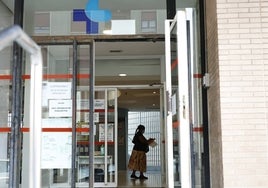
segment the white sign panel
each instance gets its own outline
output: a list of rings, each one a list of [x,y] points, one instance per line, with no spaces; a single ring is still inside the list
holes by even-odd
[[[49,117],[72,117],[72,100],[49,100]]]
[[[94,112],[93,117],[93,121],[96,123],[100,122],[99,121],[99,112]],[[85,122],[89,122],[89,112],[86,112],[85,115]]]
[[[112,32],[113,35],[118,34],[120,35],[125,34],[136,34],[136,25],[135,20],[111,20],[111,24]]]
[[[109,141],[113,141],[113,130],[114,124],[112,123],[108,124],[107,125],[107,139],[108,143]],[[99,124],[99,140],[100,142],[105,141],[105,124]]]
[[[72,133],[63,133],[46,132],[42,133],[42,149],[41,168],[44,169],[67,168],[71,168],[72,142]]]
[[[80,99],[78,100],[77,101],[77,110],[88,110],[89,108],[89,100],[87,99]],[[94,102],[94,108],[97,109],[104,109],[105,107],[105,100],[103,99],[95,99]]]
[[[70,99],[71,97],[71,82],[47,82],[47,88],[48,94],[47,92],[48,99]]]
[[[103,99],[95,99],[94,101],[94,105],[95,109],[105,109],[105,100]]]
[[[87,99],[80,99],[78,100],[77,101],[77,110],[88,110],[89,108],[89,100]]]
[[[43,82],[42,88],[43,90],[43,97],[42,104],[43,106],[47,106],[48,104],[48,100],[51,99],[71,99],[71,82]]]

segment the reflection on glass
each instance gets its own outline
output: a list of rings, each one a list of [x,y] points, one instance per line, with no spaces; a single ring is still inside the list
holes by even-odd
[[[9,178],[9,156],[8,151],[9,151],[8,147],[9,143],[8,145],[9,134],[11,133],[1,133],[0,136],[1,145],[0,152],[1,153],[0,160],[0,187],[7,187]]]
[[[108,185],[115,182],[115,136],[116,132],[115,121],[115,98],[117,95],[117,90],[110,90],[104,89],[95,91],[95,95],[94,106],[95,110],[94,115],[94,179],[95,184]],[[78,94],[77,100],[78,99],[77,105],[80,106],[77,110],[77,127],[82,128],[81,132],[77,134],[77,151],[78,165],[77,182],[81,184],[88,184],[89,178],[89,148],[93,145],[88,145],[89,141],[89,136],[87,131],[82,129],[88,127],[88,115],[89,111],[87,103],[88,105],[89,94],[88,87],[87,89],[78,91],[77,96]]]
[[[180,184],[180,157],[179,132],[179,118],[178,95],[179,94],[178,87],[179,82],[178,81],[178,69],[177,42],[177,35],[176,37],[177,30],[177,26],[174,26],[173,30],[171,32],[171,73],[172,93],[172,112],[173,132],[173,163],[174,181],[174,185],[177,186]]]
[[[45,35],[70,35],[93,34],[103,34],[107,33],[112,34],[143,34],[141,33],[149,34],[164,34],[164,21],[166,18],[166,2],[162,0],[154,0],[145,4],[142,2],[135,2],[128,0],[123,3],[119,0],[95,0],[76,2],[69,0],[65,0],[63,4],[60,0],[51,4],[48,3],[50,2],[38,0],[32,3],[33,0],[27,0],[25,8],[27,10],[32,10],[27,12],[25,24],[33,26],[33,31],[27,31],[36,36]],[[193,0],[191,1],[183,2],[183,7],[187,6],[188,7],[195,5]],[[122,25],[122,21],[124,21],[124,27],[121,27]],[[181,1],[178,5],[182,5]],[[122,29],[118,29],[119,26]]]
[[[72,80],[69,72],[72,62],[70,58],[71,46],[60,46],[56,45],[54,46],[42,46],[43,63],[44,67],[43,72],[43,87],[42,110],[42,128],[44,129],[42,133],[42,140],[41,153],[42,157],[41,160],[42,186],[52,186],[60,184],[69,185],[71,181],[70,178],[71,173],[72,149],[72,133],[70,128],[67,132],[62,130],[72,127]]]
[[[9,162],[11,153],[10,152],[10,132],[6,129],[11,127],[11,117],[12,113],[11,104],[11,95],[12,91],[11,76],[10,66],[11,59],[12,47],[8,47],[0,51],[1,62],[0,67],[0,73],[1,77],[0,82],[0,133],[0,141],[1,145],[0,150],[0,187],[5,187],[8,185],[9,175]],[[22,115],[22,121],[23,119],[23,113]]]

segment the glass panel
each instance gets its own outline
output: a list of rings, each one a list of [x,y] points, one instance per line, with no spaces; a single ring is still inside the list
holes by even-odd
[[[172,94],[172,114],[173,134],[173,148],[174,176],[174,185],[175,187],[180,185],[180,155],[179,150],[180,152],[179,141],[179,118],[178,95],[178,70],[177,43],[177,35],[176,37],[177,29],[177,25],[176,23],[171,32],[171,74]]]
[[[29,34],[32,35],[59,35],[104,34],[164,34],[164,21],[166,18],[166,1],[160,0],[146,0],[146,4],[144,1],[122,0],[90,0],[86,1],[58,0],[52,3],[51,1],[33,0],[26,0],[25,3],[25,24]],[[198,6],[197,0],[176,0],[176,4],[177,8],[194,7]]]
[[[194,182],[196,186],[204,187],[203,183],[204,175],[204,165],[202,164],[204,148],[203,150],[203,129],[202,124],[203,126],[202,109],[202,79],[201,68],[199,58],[200,57],[199,52],[199,48],[198,39],[195,37],[198,35],[199,31],[198,23],[193,20],[197,20],[197,12],[193,8],[192,18],[188,24],[188,33],[192,38],[190,46],[191,46],[191,54],[190,56],[192,64],[191,65],[191,71],[189,80],[191,83],[192,98],[191,105],[192,120],[191,125],[192,123],[192,136],[193,162],[194,178],[195,176]]]
[[[10,136],[11,116],[11,93],[12,95],[11,88],[11,74],[10,67],[12,48],[8,47],[0,51],[1,62],[0,60],[0,141],[1,145],[0,150],[0,187],[4,188],[8,186],[9,174],[9,162],[10,154],[9,145],[10,139],[9,141]]]
[[[89,66],[90,58],[90,45],[79,45],[77,51],[78,56],[77,58],[78,62],[77,69],[78,67],[77,84],[77,93],[76,120],[77,133],[76,134],[76,147],[77,145],[76,152],[76,164],[77,168],[76,170],[77,174],[76,175],[77,179],[76,180],[76,187],[84,187],[89,185],[89,166],[90,160],[89,155],[90,147],[93,147],[93,144],[90,144],[89,139],[90,141],[89,118],[90,112],[89,105],[89,101],[90,97],[89,88],[90,75],[89,74],[90,70]]]
[[[61,184],[66,186],[70,184],[72,149],[72,93],[72,78],[70,74],[69,75],[72,62],[71,46],[43,46],[42,48],[44,65],[43,74],[44,72],[43,85],[42,114],[42,125],[43,129],[42,136],[42,156],[41,160],[42,176],[42,187],[48,187]]]
[[[104,89],[104,91],[96,91],[95,94],[95,112],[97,117],[99,117],[97,121],[95,123],[96,128],[95,141],[95,161],[94,167],[95,177],[95,182],[104,182],[105,168],[105,156],[106,158],[107,154],[105,151],[107,147],[107,141],[105,144],[105,131],[107,131],[107,122],[106,109],[105,94],[107,94]]]
[[[77,124],[76,123],[77,131],[77,142],[76,140],[77,147],[76,151],[77,155],[77,186],[88,185],[89,177],[89,124],[89,111],[90,113],[89,106],[89,87],[85,87],[86,90],[81,90],[77,91],[77,114],[76,112],[77,120],[76,118]],[[81,83],[81,80],[78,82]],[[81,84],[78,85],[81,86]]]
[[[105,139],[105,145],[104,143],[105,149],[105,156],[107,156],[107,161],[105,161],[105,167],[106,171],[105,176],[107,176],[107,180],[105,177],[105,182],[107,181],[111,183],[111,182],[115,182],[115,173],[117,173],[116,169],[117,163],[116,164],[117,156],[117,128],[117,112],[116,114],[117,108],[117,103],[118,91],[114,89],[108,89],[107,92],[107,126],[104,128],[108,129],[104,132],[107,132],[107,139]]]
[[[96,124],[95,147],[95,156],[94,169],[97,174],[95,174],[95,178],[96,182],[114,182],[115,180],[114,176],[115,170],[115,142],[116,144],[115,135],[116,126],[115,109],[115,98],[117,95],[116,90],[105,90],[101,91],[95,91],[95,112],[97,117],[99,117],[99,121],[96,121],[95,126]]]
[[[1,144],[0,153],[0,187],[6,188],[8,187],[9,173],[9,158],[10,153],[9,146],[9,141],[10,133],[6,133],[3,131],[5,131],[1,126],[0,131],[0,140]]]
[[[94,166],[94,185],[103,187],[108,186],[115,186],[116,181],[117,155],[117,150],[116,146],[117,140],[117,93],[117,89],[97,89],[95,92],[95,102],[94,106],[95,110],[94,115]],[[79,79],[79,85],[77,95],[77,127],[79,128],[77,132],[77,187],[83,187],[88,186],[89,174],[89,146],[88,148],[89,138],[88,126],[89,118],[89,87],[87,86],[86,80]],[[79,58],[86,60],[84,51],[89,52],[89,49],[85,50],[84,46],[79,46]],[[89,71],[89,67],[84,64],[84,67],[79,70],[80,73],[84,73]],[[83,58],[80,54],[84,54]]]
[[[141,124],[145,126],[145,132],[144,134],[145,138],[155,138],[155,142],[159,145],[156,147],[150,148],[150,152],[146,153],[147,159],[147,173],[161,173],[161,162],[160,155],[161,147],[160,149],[161,144],[160,133],[160,111],[156,110],[154,111],[129,111],[128,114],[128,156],[130,156],[133,148],[133,145],[132,140],[135,134],[135,133],[137,126]]]

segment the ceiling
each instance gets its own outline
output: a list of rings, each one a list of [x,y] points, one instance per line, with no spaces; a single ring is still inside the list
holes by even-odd
[[[154,110],[159,109],[160,94],[160,90],[158,89],[119,89],[120,93],[120,95],[118,98],[118,107],[120,108],[127,109],[131,111],[144,110]]]
[[[96,85],[104,85],[108,86],[113,85],[117,85],[121,95],[118,98],[118,107],[131,110],[146,110],[159,109],[160,105],[160,92],[159,88],[161,85],[161,61],[164,57],[165,49],[164,41],[147,42],[149,41],[139,42],[125,42],[120,41],[116,42],[96,42],[96,65],[95,72],[96,76],[95,81]],[[118,76],[119,73],[124,73],[128,76],[122,77]],[[116,52],[111,52],[111,50],[118,51]]]

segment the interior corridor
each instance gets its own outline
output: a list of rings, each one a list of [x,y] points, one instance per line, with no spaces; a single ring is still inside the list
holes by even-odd
[[[130,176],[131,171],[119,171],[118,174],[118,188],[139,187],[138,188],[148,187],[155,188],[164,188],[165,186],[165,182],[164,177],[162,177],[160,172],[158,170],[157,172],[151,171],[146,172],[145,174],[148,178],[147,180],[131,179]],[[138,173],[137,174],[138,176]]]

